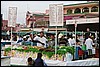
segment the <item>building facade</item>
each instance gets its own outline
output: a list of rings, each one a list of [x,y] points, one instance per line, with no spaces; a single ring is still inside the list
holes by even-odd
[[[77,23],[77,30],[80,31],[86,31],[86,29],[87,27],[91,29],[93,31],[99,31],[99,3],[97,2],[89,2],[85,3],[76,4],[68,5],[64,5],[64,17],[66,18],[64,18],[66,25],[67,29],[70,30],[74,30],[75,28],[75,20]]]
[[[94,3],[96,2],[89,2],[85,3],[76,4],[68,5],[64,5],[64,14],[68,14],[66,15],[71,14],[85,13],[95,13],[96,14],[97,13],[98,15],[99,9],[99,3],[98,2]]]
[[[26,19],[26,24],[28,28],[36,28],[47,27],[49,25],[45,23],[48,23],[45,21],[48,21],[47,18],[48,20],[48,16],[46,19],[45,14],[46,13],[31,13],[28,11],[27,10]]]
[[[63,7],[64,19],[63,26],[59,27],[61,26],[58,26],[58,30],[61,31],[66,31],[66,30],[70,31],[74,31],[75,27],[75,19],[77,23],[77,30],[80,31],[86,31],[86,29],[87,27],[91,29],[93,31],[99,31],[99,2],[85,2],[87,3],[72,4],[68,5],[64,5]],[[30,26],[31,28],[31,24],[35,26],[32,26],[37,28],[40,27],[40,28],[43,27],[49,28],[49,31],[55,31],[55,26],[49,26],[49,10],[46,10],[46,13],[41,15],[37,14],[34,14],[34,12],[31,16],[30,20],[26,20],[26,24],[29,25],[29,23],[31,23]],[[28,15],[25,17],[29,19],[29,17]],[[31,14],[30,12],[29,14]],[[32,24],[33,23],[35,24]]]
[[[8,20],[2,20],[2,27],[1,28],[2,32],[4,32],[11,31],[11,27],[8,27]],[[13,27],[12,30],[13,32],[17,32],[21,29],[21,25],[20,24],[16,24],[16,27]]]

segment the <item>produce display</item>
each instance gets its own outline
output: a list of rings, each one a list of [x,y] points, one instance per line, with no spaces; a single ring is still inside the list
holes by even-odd
[[[24,57],[28,58],[29,57],[36,58],[37,57],[37,53],[40,52],[43,54],[42,58],[45,59],[55,59],[55,49],[50,47],[47,48],[35,46],[17,46],[16,49],[13,45],[12,49],[12,53],[11,51],[11,47],[5,48],[4,53],[4,55],[8,56],[17,57]],[[59,46],[61,47],[57,47],[57,59],[59,60],[63,60],[63,58],[66,54],[68,52],[72,54],[72,56],[74,52],[74,48],[73,47],[65,46]]]

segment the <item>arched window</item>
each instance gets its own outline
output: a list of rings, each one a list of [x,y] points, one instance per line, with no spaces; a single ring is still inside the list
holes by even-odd
[[[72,12],[71,8],[70,10],[69,8],[67,11],[67,14],[71,14]]]
[[[89,8],[85,7],[84,7],[82,11],[83,11],[83,13],[89,12]]]
[[[98,7],[95,6],[91,8],[91,12],[98,12]]]
[[[74,12],[75,13],[81,13],[81,10],[78,8],[76,8]]]

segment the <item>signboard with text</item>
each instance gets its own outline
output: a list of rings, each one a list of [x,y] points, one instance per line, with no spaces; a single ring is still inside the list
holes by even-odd
[[[49,12],[49,17],[50,25],[48,26],[63,26],[63,4],[50,4],[49,7],[50,11]]]
[[[82,19],[70,20],[66,20],[66,25],[75,24],[76,21],[77,24],[81,24],[92,23],[99,23],[99,18],[85,18],[87,19]]]
[[[15,27],[16,25],[17,13],[17,7],[9,7],[8,20],[8,27]]]

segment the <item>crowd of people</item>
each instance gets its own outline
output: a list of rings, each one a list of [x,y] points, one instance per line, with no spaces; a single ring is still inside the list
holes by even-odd
[[[76,35],[76,40],[75,38],[75,34],[69,35],[69,36],[61,34],[62,33],[58,34],[57,41],[57,45],[60,46],[76,46],[77,49],[76,52],[77,50],[76,55],[76,59],[80,59],[78,58],[82,57],[80,58],[85,57],[83,58],[90,57],[88,58],[93,57],[94,57],[96,53],[96,50],[95,50],[97,46],[95,43],[95,40],[97,43],[95,36],[91,35],[91,33],[89,29],[90,28],[87,28],[87,32],[84,36],[80,35]],[[13,36],[13,44],[18,44],[27,46],[28,45],[41,47],[48,48],[46,47],[51,47],[55,46],[55,34],[50,34],[49,36],[45,36],[43,31],[41,31],[40,34],[34,34],[26,35],[22,37],[23,36]],[[27,60],[29,61],[32,59]]]
[[[24,38],[20,37],[19,36],[17,43],[19,43],[21,45],[27,45],[25,46],[29,45],[34,46],[42,47],[46,48],[48,45],[48,39],[47,39],[45,35],[44,37],[44,32],[41,31],[40,34],[36,35],[37,34],[31,34],[27,36],[22,37]],[[51,38],[52,38],[52,37],[51,36]]]

